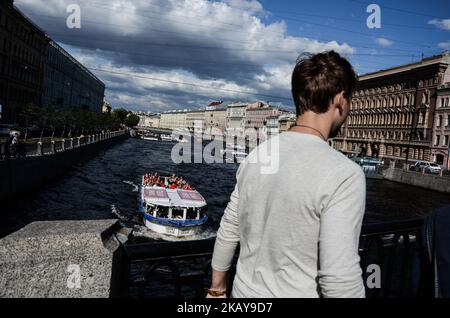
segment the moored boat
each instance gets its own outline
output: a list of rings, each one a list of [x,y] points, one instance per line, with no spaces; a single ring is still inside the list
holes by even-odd
[[[158,139],[158,135],[154,133],[148,132],[141,134],[140,138],[144,140],[157,141]]]
[[[158,139],[157,137],[151,136],[143,136],[142,139],[144,140],[157,141]]]
[[[161,134],[160,137],[161,141],[173,141],[173,139],[171,135],[163,134]]]
[[[246,152],[240,151],[233,151],[234,158],[235,158],[238,163],[242,162],[248,155]]]

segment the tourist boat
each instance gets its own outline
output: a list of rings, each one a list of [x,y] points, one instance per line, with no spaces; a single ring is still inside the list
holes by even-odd
[[[160,137],[161,141],[173,141],[173,139],[171,135],[161,134]]]
[[[233,158],[233,160],[239,163],[243,161],[248,155],[249,154],[245,151],[245,147],[243,146],[236,145],[229,148],[229,144],[227,144],[227,148],[223,149],[220,149],[220,153],[228,158]]]
[[[144,140],[157,141],[158,139],[156,135],[150,134],[145,134],[147,135],[142,135],[142,137],[140,137]]]
[[[141,185],[139,210],[143,215],[144,225],[151,230],[158,233],[178,237],[183,237],[195,235],[200,232],[202,225],[208,220],[206,202],[202,195],[196,190],[186,190],[177,188],[173,189],[166,187],[145,184],[143,176]]]
[[[238,163],[242,162],[248,155],[246,152],[240,151],[233,151],[234,158],[235,158]]]
[[[224,148],[226,149],[220,149],[220,153],[224,155],[230,154],[231,157],[234,157],[234,150],[229,148]]]
[[[142,138],[143,140],[156,141],[158,140],[158,138],[150,136],[143,136]]]

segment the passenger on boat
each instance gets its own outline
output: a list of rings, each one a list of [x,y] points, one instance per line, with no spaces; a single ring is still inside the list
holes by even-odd
[[[181,177],[176,176],[173,174],[168,177],[162,177],[157,173],[151,173],[153,174],[146,173],[143,178],[144,185],[149,186],[153,186],[162,187],[170,189],[194,190],[194,188],[185,180]]]

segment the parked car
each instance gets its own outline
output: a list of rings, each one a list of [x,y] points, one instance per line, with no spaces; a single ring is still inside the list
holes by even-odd
[[[410,170],[420,172],[424,171],[426,173],[436,174],[440,174],[442,169],[441,168],[438,164],[426,161],[418,161],[416,162],[410,166]]]
[[[442,169],[441,168],[438,164],[434,163],[430,163],[425,169],[425,173],[436,174],[440,174]]]
[[[410,165],[409,169],[412,171],[420,172],[421,171],[425,168],[427,162],[425,161],[417,161]]]

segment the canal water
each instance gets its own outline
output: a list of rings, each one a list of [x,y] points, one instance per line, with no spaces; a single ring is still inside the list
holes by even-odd
[[[156,171],[163,175],[173,173],[184,177],[195,186],[208,202],[210,218],[203,233],[193,239],[213,237],[219,225],[220,219],[234,186],[237,164],[230,163],[224,164],[174,164],[171,159],[173,143],[132,139],[128,140],[106,151],[94,159],[76,167],[65,177],[44,187],[35,193],[22,196],[18,201],[1,206],[0,238],[34,221],[43,220],[79,220],[117,218],[126,225],[133,228],[135,240],[155,240],[163,238],[158,234],[154,234],[141,225],[141,219],[137,212],[138,200],[138,184],[143,173]],[[400,220],[425,216],[435,208],[450,204],[450,195],[427,190],[383,180],[369,180],[367,182],[367,201],[365,222]]]

